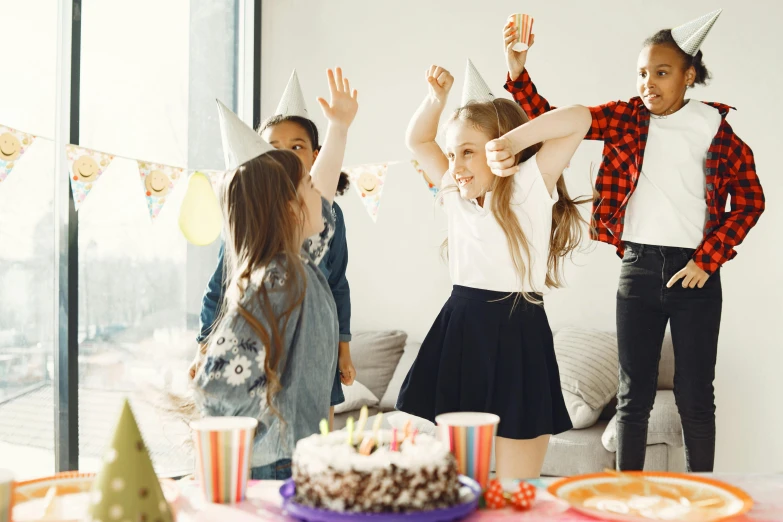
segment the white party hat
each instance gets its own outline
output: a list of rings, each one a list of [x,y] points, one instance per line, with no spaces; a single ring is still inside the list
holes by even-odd
[[[712,12],[672,29],[672,36],[679,47],[685,52],[691,56],[695,56],[712,27],[722,12],[722,8]]]
[[[297,116],[309,119],[307,108],[298,77],[295,68],[275,112],[275,116]]]
[[[460,106],[465,106],[469,101],[482,102],[492,101],[494,97],[487,84],[469,58],[467,62]]]
[[[264,153],[274,150],[264,139],[221,102],[217,99],[222,142],[226,169],[234,169],[246,162]]]

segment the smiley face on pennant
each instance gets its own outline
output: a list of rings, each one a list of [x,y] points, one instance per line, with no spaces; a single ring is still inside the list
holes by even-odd
[[[0,182],[4,181],[28,147],[31,145],[35,138],[35,136],[7,127],[0,125]]]

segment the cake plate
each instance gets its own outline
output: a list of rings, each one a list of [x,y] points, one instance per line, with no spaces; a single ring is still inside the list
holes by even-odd
[[[459,476],[460,488],[460,503],[452,507],[423,511],[413,511],[402,513],[369,513],[339,512],[302,506],[294,501],[296,487],[292,479],[287,480],[279,490],[283,499],[283,508],[288,516],[309,522],[349,522],[366,521],[389,522],[448,522],[463,519],[477,509],[481,491],[479,484],[472,479],[465,476]]]

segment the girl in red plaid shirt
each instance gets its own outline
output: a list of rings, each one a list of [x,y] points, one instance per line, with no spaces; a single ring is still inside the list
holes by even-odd
[[[720,14],[719,10],[671,30],[659,31],[645,41],[637,62],[637,97],[588,108],[592,122],[584,139],[604,141],[603,159],[597,179],[592,218],[592,238],[614,245],[623,260],[617,297],[617,320],[620,373],[617,422],[618,436],[617,467],[624,471],[644,468],[648,420],[656,396],[658,364],[667,323],[671,329],[675,354],[674,393],[682,420],[687,470],[705,472],[713,470],[715,442],[714,380],[722,297],[720,267],[736,255],[735,249],[756,223],[764,209],[764,195],[757,176],[752,151],[734,132],[726,119],[730,107],[717,103],[706,103],[686,98],[689,88],[706,83],[710,75],[702,60],[701,44]],[[503,30],[509,74],[505,87],[532,119],[554,108],[538,93],[525,66],[527,53],[512,50],[518,29],[509,23]],[[493,145],[501,169],[506,149],[514,143],[510,140]]]

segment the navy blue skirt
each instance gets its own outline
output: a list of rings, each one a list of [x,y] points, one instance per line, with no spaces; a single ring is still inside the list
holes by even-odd
[[[572,426],[561,391],[558,367],[554,350],[552,334],[543,305],[532,304],[521,298],[513,308],[514,298],[507,293],[455,286],[452,294],[442,309],[422,344],[420,351],[403,384],[397,403],[398,410],[433,421],[438,414],[463,411],[487,412],[500,416],[497,436],[513,439],[532,439],[545,434],[556,434],[570,430]]]

